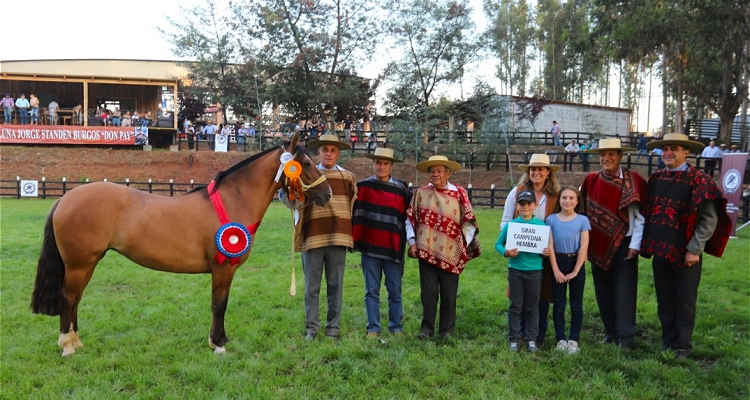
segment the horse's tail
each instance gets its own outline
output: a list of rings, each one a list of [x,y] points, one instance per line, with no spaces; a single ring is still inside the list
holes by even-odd
[[[53,217],[59,202],[59,200],[53,206],[49,214],[45,225],[43,242],[41,252],[38,263],[34,290],[32,295],[31,308],[34,313],[40,313],[54,316],[60,314],[62,293],[62,288],[65,272],[65,267],[58,248],[56,242],[53,226]]]

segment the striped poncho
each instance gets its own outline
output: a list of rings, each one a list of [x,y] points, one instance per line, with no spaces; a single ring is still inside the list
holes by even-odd
[[[357,182],[357,200],[354,205],[353,218],[353,228],[354,248],[364,254],[374,258],[384,259],[401,264],[403,260],[406,239],[405,228],[406,214],[412,195],[403,182],[393,179],[388,182],[383,182],[373,178]]]
[[[329,246],[342,246],[353,248],[351,212],[357,190],[355,184],[354,176],[348,171],[337,167],[330,170],[321,170],[332,190],[332,197],[326,206],[320,206],[310,203],[301,210],[300,219],[296,226],[295,239],[295,251],[301,252]]]

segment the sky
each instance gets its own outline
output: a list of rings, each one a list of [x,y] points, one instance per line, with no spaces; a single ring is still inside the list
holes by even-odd
[[[30,8],[27,2],[15,1],[3,3],[3,27],[5,32],[13,32],[13,37],[23,37],[5,42],[0,48],[0,60],[88,59],[176,60],[170,49],[169,41],[156,27],[169,27],[166,16],[179,17],[179,7],[190,8],[201,0],[129,0],[124,3],[111,3],[89,0],[75,0],[71,2],[53,2],[49,0]],[[661,126],[661,88],[656,81],[652,89],[650,114],[646,108],[649,98],[641,99],[641,115],[633,117],[639,131]],[[463,87],[455,86],[443,89],[448,98],[457,99],[462,90],[465,95],[471,93],[471,85],[476,77],[494,77],[495,67],[487,61],[469,70]],[[381,68],[387,64],[387,56],[377,57],[358,73],[364,77],[375,78]],[[482,0],[471,0],[478,29],[487,25],[482,12]],[[616,107],[616,96],[609,104]],[[382,99],[383,92],[376,95]],[[387,54],[387,49],[383,49],[383,55]],[[646,125],[646,115],[650,124]]]

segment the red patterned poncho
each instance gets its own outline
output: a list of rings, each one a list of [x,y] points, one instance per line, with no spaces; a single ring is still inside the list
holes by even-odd
[[[456,185],[457,190],[437,189],[431,185],[427,185],[416,190],[407,213],[415,231],[417,246],[417,257],[426,261],[450,273],[460,274],[469,260],[477,257],[482,253],[477,237],[479,232],[474,214],[465,189]],[[472,242],[467,244],[462,231],[462,225],[468,221],[477,229]]]

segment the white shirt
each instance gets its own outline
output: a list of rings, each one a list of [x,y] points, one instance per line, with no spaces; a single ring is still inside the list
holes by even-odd
[[[580,148],[578,144],[572,142],[566,146],[565,149],[566,152],[580,152]]]
[[[707,158],[721,158],[723,154],[722,150],[718,147],[716,146],[710,147],[712,146],[705,147],[702,153],[702,157]]]

